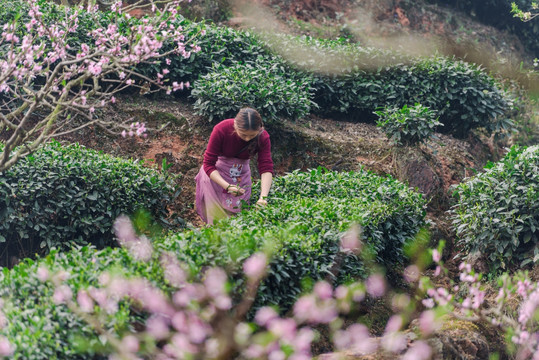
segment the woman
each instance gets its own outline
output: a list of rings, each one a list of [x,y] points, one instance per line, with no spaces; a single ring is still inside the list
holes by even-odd
[[[249,163],[252,156],[258,152],[258,168],[261,175],[261,195],[257,202],[258,205],[267,205],[266,198],[270,189],[274,171],[271,156],[271,145],[269,135],[264,129],[261,117],[256,110],[249,108],[242,108],[234,119],[226,119],[217,124],[212,131],[204,157],[203,165],[196,177],[196,211],[207,224],[213,224],[214,220],[224,218],[240,211],[242,201],[249,202],[251,194],[251,173]]]

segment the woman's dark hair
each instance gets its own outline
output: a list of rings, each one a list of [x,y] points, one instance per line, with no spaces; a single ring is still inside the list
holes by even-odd
[[[234,121],[236,126],[241,130],[254,131],[261,131],[263,128],[263,124],[262,119],[259,113],[254,109],[246,107],[241,109],[236,116]],[[248,149],[250,156],[254,155],[257,152],[259,143],[259,133],[256,137],[251,140],[247,149]]]
[[[251,108],[242,108],[238,113],[235,118],[235,123],[238,128],[242,130],[260,130],[263,126],[262,118],[259,113],[255,110]]]

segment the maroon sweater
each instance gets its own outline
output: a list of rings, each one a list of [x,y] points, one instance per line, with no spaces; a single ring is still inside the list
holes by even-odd
[[[249,151],[247,148],[239,154],[237,153],[249,143],[241,139],[236,133],[234,129],[234,119],[226,119],[217,124],[212,131],[206,151],[205,151],[203,163],[204,169],[208,176],[216,169],[215,165],[219,156],[230,157],[234,157],[242,159],[246,159],[250,158]],[[271,145],[269,135],[265,130],[259,135],[257,148],[258,156],[258,169],[260,174],[268,172],[274,173],[273,162],[271,156]]]

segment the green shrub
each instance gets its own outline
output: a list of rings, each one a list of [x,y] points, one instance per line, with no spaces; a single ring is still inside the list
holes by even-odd
[[[213,264],[233,269],[238,273],[242,261],[259,249],[269,247],[273,249],[273,258],[268,276],[261,286],[256,304],[277,304],[286,310],[302,291],[302,280],[306,278],[317,279],[328,278],[340,283],[352,278],[364,277],[369,271],[363,266],[363,260],[352,254],[339,253],[340,238],[354,224],[361,225],[364,252],[391,271],[405,260],[402,249],[404,243],[415,236],[421,227],[425,225],[425,201],[420,194],[411,190],[405,185],[390,177],[385,178],[363,171],[356,173],[342,173],[328,172],[318,169],[305,173],[295,172],[284,177],[276,177],[269,196],[271,205],[255,211],[245,211],[239,216],[219,222],[212,227],[176,234],[165,241],[195,273],[206,264]],[[339,274],[335,275],[331,272],[337,262],[341,262]],[[259,189],[255,187],[253,197],[257,196]]]
[[[69,252],[52,251],[50,255],[37,261],[27,259],[12,269],[4,269],[0,276],[0,296],[6,300],[2,309],[8,323],[0,331],[17,349],[14,359],[68,359],[87,358],[93,354],[87,350],[77,354],[76,339],[82,337],[91,344],[100,345],[99,340],[90,327],[75,316],[63,305],[55,305],[52,299],[54,290],[50,283],[43,283],[38,280],[37,271],[39,267],[48,268],[51,273],[63,270],[70,274],[67,282],[73,293],[90,286],[99,287],[100,274],[104,271],[129,277],[143,277],[170,295],[173,290],[165,279],[158,255],[165,252],[174,255],[188,266],[193,276],[201,277],[206,267],[217,265],[227,269],[237,301],[241,298],[245,280],[241,270],[242,263],[253,253],[270,249],[272,254],[268,276],[260,286],[255,306],[274,304],[284,311],[304,289],[302,279],[326,279],[341,283],[367,275],[369,271],[361,258],[350,252],[340,252],[340,237],[355,223],[362,225],[363,253],[392,270],[393,266],[403,262],[402,246],[408,239],[413,238],[425,223],[425,199],[405,185],[392,178],[383,178],[367,172],[349,173],[326,172],[320,169],[305,173],[295,172],[285,177],[277,177],[270,198],[270,205],[255,211],[244,211],[235,217],[223,220],[211,227],[191,230],[154,240],[154,254],[149,262],[135,261],[124,249],[108,248],[99,251],[88,247],[76,248]],[[111,331],[120,333],[138,327],[146,315],[131,309],[129,303],[123,302],[117,312],[106,315],[106,325]]]
[[[91,247],[81,247],[68,252],[52,251],[48,256],[37,261],[26,259],[11,270],[4,268],[0,276],[0,295],[5,301],[2,312],[6,318],[6,325],[0,330],[0,334],[7,337],[16,350],[13,359],[37,360],[56,359],[81,359],[96,358],[90,347],[103,348],[103,344],[93,328],[72,312],[64,305],[55,305],[53,298],[55,288],[52,283],[39,281],[38,268],[47,268],[51,274],[63,271],[70,275],[65,283],[70,287],[75,297],[80,289],[86,289],[91,286],[100,288],[99,277],[104,271],[126,277],[143,277],[149,280],[153,285],[166,290],[166,284],[158,261],[150,263],[137,262],[122,248],[108,248],[98,251]],[[98,316],[102,318],[108,330],[117,333],[132,331],[134,326],[144,321],[144,315],[132,311],[128,302],[122,302],[116,312],[109,313],[104,309],[96,307]],[[76,342],[82,338],[86,344],[80,349]]]
[[[216,118],[221,119],[234,117],[239,109],[246,106],[252,107],[258,110],[264,119],[276,120],[282,117],[295,119],[308,115],[313,105],[311,99],[309,78],[291,77],[282,63],[275,61],[262,61],[239,63],[230,67],[219,67],[213,72],[206,74],[196,81],[192,90],[192,97],[196,99],[194,106],[198,113],[211,119]]]
[[[3,254],[29,256],[37,252],[41,253],[54,247],[61,248],[69,248],[73,243],[80,244],[92,243],[99,247],[113,245],[112,224],[116,217],[123,213],[132,214],[138,209],[145,209],[157,219],[164,219],[167,215],[165,207],[174,191],[171,181],[159,173],[136,162],[112,157],[83,147],[76,144],[65,146],[53,141],[31,155],[18,161],[15,165],[0,176],[0,240]]]
[[[521,148],[514,146],[501,162],[489,166],[484,173],[479,174],[458,186],[454,194],[458,200],[452,211],[452,221],[461,245],[469,252],[474,252],[478,251],[487,256],[494,270],[505,269],[512,265],[524,266],[529,263],[537,263],[539,259],[539,194],[539,146],[533,146],[526,148]]]
[[[436,127],[442,125],[438,120],[434,111],[417,103],[409,108],[406,104],[403,108],[387,108],[375,112],[379,117],[377,124],[394,143],[407,146],[421,143],[433,136]]]
[[[440,131],[460,137],[466,137],[471,129],[482,127],[490,132],[499,131],[502,126],[510,126],[504,113],[511,107],[511,102],[498,83],[478,66],[448,58],[436,57],[425,59],[415,58],[399,53],[364,47],[344,42],[303,37],[280,36],[269,40],[299,73],[313,74],[314,101],[318,106],[319,112],[326,115],[344,115],[349,119],[360,121],[374,120],[372,115],[375,109],[392,106],[400,107],[412,103],[420,103],[438,113],[440,122],[444,124]]]
[[[186,59],[181,56],[170,56],[168,65],[163,61],[140,64],[136,70],[153,79],[165,66],[169,71],[169,81],[200,81],[197,85],[198,96],[203,93],[205,98],[197,103],[201,113],[209,117],[226,117],[228,103],[221,97],[238,96],[245,91],[253,92],[251,96],[241,96],[237,103],[255,102],[272,116],[300,117],[306,112],[313,110],[323,114],[338,115],[358,121],[374,121],[373,112],[378,108],[390,106],[400,107],[417,102],[438,112],[440,122],[445,125],[440,131],[460,137],[466,137],[471,129],[484,128],[491,133],[512,126],[504,114],[511,106],[511,102],[495,80],[477,66],[446,58],[417,59],[394,52],[362,47],[341,41],[312,39],[308,37],[278,36],[258,36],[248,32],[208,24],[191,22],[179,16],[177,20],[183,26],[186,43],[199,45],[203,49]],[[280,79],[284,82],[276,97],[270,96],[264,101],[263,87],[251,88],[253,82],[244,77],[254,75],[264,78],[266,88],[275,84],[274,80]],[[81,19],[77,33],[72,35],[73,47],[85,41],[94,24],[88,19]],[[211,95],[209,81],[221,82],[232,79],[236,85],[241,80],[250,85],[245,88],[235,86],[232,91],[222,84],[216,96]],[[46,14],[46,18],[57,18],[62,12],[62,8],[48,4],[51,14]],[[140,20],[121,17],[119,31]],[[13,18],[13,12],[0,8],[0,19]],[[101,14],[103,24],[110,22],[115,13],[105,12]],[[174,44],[165,44],[163,51],[171,50]],[[241,69],[243,63],[252,68]],[[276,62],[279,68],[274,78]],[[289,104],[299,107],[296,112]]]
[[[240,31],[229,28],[202,23],[192,22],[179,18],[180,22],[184,29],[185,41],[190,43],[194,42],[202,48],[201,52],[193,53],[186,59],[181,56],[170,56],[170,65],[165,65],[161,62],[154,64],[141,64],[136,69],[145,75],[154,78],[159,71],[164,67],[170,70],[169,78],[173,81],[188,81],[192,83],[200,77],[210,72],[214,71],[214,67],[220,65],[224,67],[232,66],[239,62],[251,62],[262,56],[269,56],[263,44],[255,35],[247,31]],[[173,44],[164,44],[163,51],[173,50]]]

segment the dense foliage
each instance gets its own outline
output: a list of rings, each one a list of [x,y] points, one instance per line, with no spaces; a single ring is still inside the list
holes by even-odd
[[[409,108],[406,104],[403,108],[387,108],[375,112],[379,117],[377,124],[392,141],[397,144],[409,146],[424,142],[432,136],[436,127],[442,125],[438,120],[434,111],[417,103]]]
[[[76,244],[84,244],[91,243],[101,247],[113,244],[112,225],[115,219],[121,214],[131,214],[140,208],[148,211],[157,219],[166,217],[165,205],[174,194],[174,188],[169,179],[156,171],[136,162],[113,157],[75,144],[67,146],[63,146],[57,142],[52,142],[32,155],[20,160],[15,166],[0,175],[0,239],[3,256],[28,256],[48,250],[54,247],[64,249]]]
[[[28,259],[11,270],[5,269],[0,279],[0,295],[6,299],[3,309],[8,325],[0,331],[17,347],[16,358],[27,359],[75,358],[76,339],[83,335],[91,344],[99,344],[99,338],[80,320],[63,305],[55,305],[53,287],[40,281],[38,268],[48,268],[51,274],[62,270],[70,274],[67,281],[73,294],[89,286],[98,287],[102,270],[130,277],[141,276],[165,291],[169,290],[158,254],[169,253],[185,263],[193,276],[201,277],[209,266],[223,266],[229,274],[236,297],[240,296],[245,282],[240,265],[254,252],[265,251],[271,254],[269,274],[260,287],[255,308],[265,304],[279,305],[284,311],[305,288],[305,279],[325,279],[339,283],[366,276],[370,271],[363,259],[368,258],[390,268],[404,261],[402,246],[407,240],[413,238],[425,223],[424,198],[393,178],[383,178],[367,172],[349,173],[327,172],[319,169],[306,173],[296,173],[276,179],[274,191],[270,195],[272,204],[262,209],[246,211],[233,218],[220,221],[214,226],[184,232],[154,240],[154,256],[149,262],[137,261],[122,248],[97,250],[86,247],[68,252],[53,251],[49,256],[36,262]],[[134,323],[145,316],[125,302],[119,309],[101,313],[109,329],[119,332],[138,326]],[[340,239],[354,223],[362,225],[363,256],[340,249]]]
[[[490,133],[511,125],[503,114],[512,105],[495,80],[477,66],[447,58],[416,59],[397,53],[364,47],[340,41],[287,36],[259,36],[251,33],[208,24],[191,22],[178,15],[177,20],[182,26],[189,46],[198,45],[203,49],[187,58],[172,55],[168,60],[138,65],[137,70],[152,79],[165,68],[171,81],[198,81],[193,95],[202,114],[211,118],[227,117],[238,109],[230,110],[231,105],[225,101],[227,97],[235,99],[234,104],[249,104],[275,117],[299,117],[310,111],[343,116],[358,121],[371,121],[375,110],[381,107],[398,107],[417,102],[437,112],[444,126],[440,131],[464,137],[474,128],[485,127]],[[81,20],[78,31],[82,43],[92,25]],[[211,80],[219,84],[215,97],[210,92]],[[14,15],[0,10],[0,17],[5,21]],[[103,23],[109,17],[118,15],[104,12]],[[162,51],[170,50],[174,44],[168,44]],[[246,80],[253,75],[259,82]],[[126,25],[137,19],[125,20]],[[282,86],[276,85],[281,80]]]
[[[453,223],[461,244],[470,252],[479,251],[487,257],[494,270],[505,269],[513,265],[523,266],[529,263],[537,263],[539,259],[539,174],[539,146],[533,146],[526,148],[521,148],[514,146],[501,162],[492,165],[484,172],[459,185],[455,192],[457,203],[452,211]]]
[[[314,104],[311,100],[311,90],[308,78],[293,77],[288,73],[282,63],[270,60],[264,62],[258,61],[251,63],[238,63],[230,67],[220,66],[196,81],[191,94],[196,100],[194,106],[198,113],[207,117],[211,120],[214,118],[221,119],[234,117],[240,108],[248,106],[256,108],[265,120],[276,120],[282,117],[290,119],[300,118],[308,115]]]
[[[271,206],[243,213],[239,216],[219,223],[210,228],[176,234],[171,240],[181,257],[195,272],[205,264],[209,263],[230,268],[240,263],[258,249],[268,247],[273,249],[273,259],[268,277],[260,288],[258,302],[268,304],[278,304],[283,307],[290,305],[302,290],[302,282],[304,278],[320,279],[327,278],[341,282],[352,277],[362,277],[368,272],[359,258],[351,253],[342,258],[339,252],[340,238],[354,223],[362,227],[362,239],[365,243],[364,252],[390,270],[405,260],[402,249],[404,243],[416,235],[420,227],[425,225],[425,201],[420,194],[394,179],[381,177],[364,171],[347,173],[328,172],[318,169],[306,173],[296,172],[286,176],[276,178],[269,196]],[[338,276],[331,272],[337,262],[341,264]]]
[[[420,103],[437,112],[440,122],[445,126],[437,130],[459,137],[465,137],[471,129],[484,127],[489,132],[499,131],[512,125],[505,117],[505,113],[511,106],[510,101],[497,84],[495,80],[489,76],[478,66],[447,58],[414,59],[393,57],[397,62],[385,65],[392,58],[379,51],[366,49],[356,49],[357,54],[350,57],[349,53],[354,53],[353,45],[338,45],[334,43],[310,40],[308,43],[324,54],[325,62],[339,64],[338,72],[328,70],[324,62],[318,62],[312,69],[317,75],[314,82],[315,94],[314,100],[323,112],[344,114],[356,120],[364,121],[371,118],[374,111],[381,107],[402,107],[411,103]],[[346,56],[355,60],[348,65],[343,63],[341,59]]]
[[[97,251],[92,247],[81,247],[68,252],[53,250],[51,254],[37,262],[27,259],[11,270],[4,268],[0,280],[0,294],[5,302],[2,311],[7,320],[6,325],[0,331],[16,348],[13,359],[73,359],[88,358],[91,354],[85,354],[85,349],[90,346],[100,348],[101,342],[94,329],[64,305],[56,305],[54,300],[55,286],[51,283],[44,283],[38,268],[48,269],[49,274],[67,278],[66,282],[75,296],[79,290],[100,287],[100,277],[104,271],[117,275],[128,277],[144,277],[156,286],[167,287],[159,262],[151,263],[136,262],[123,248],[108,248]],[[125,301],[118,308],[94,307],[108,330],[120,333],[132,330],[143,317]],[[79,344],[85,344],[79,350]]]

